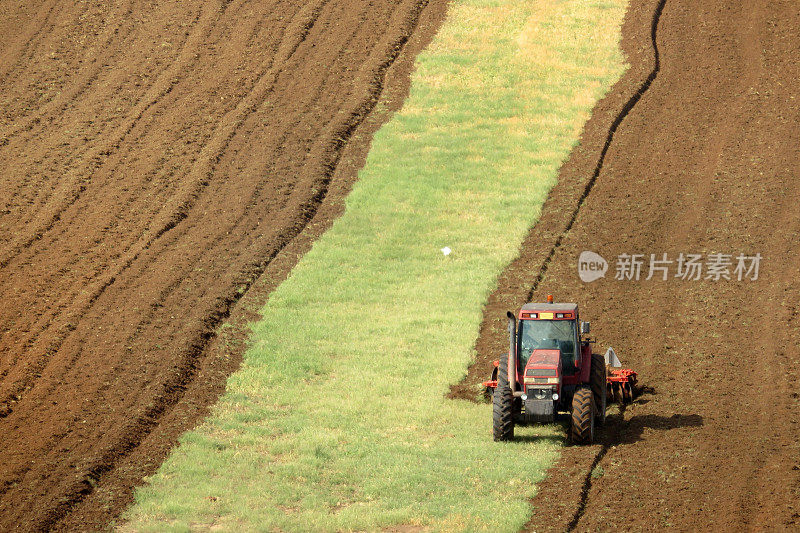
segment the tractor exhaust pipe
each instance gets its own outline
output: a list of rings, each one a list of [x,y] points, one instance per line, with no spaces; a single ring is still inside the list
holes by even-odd
[[[515,388],[516,384],[516,369],[512,367],[512,360],[515,360],[516,340],[517,321],[515,315],[511,312],[507,310],[509,338],[509,352],[507,364],[508,364],[508,377],[512,395],[516,392]]]

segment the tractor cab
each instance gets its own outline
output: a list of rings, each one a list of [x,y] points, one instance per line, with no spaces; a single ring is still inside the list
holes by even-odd
[[[563,372],[567,375],[573,375],[580,367],[580,358],[576,356],[580,344],[579,340],[578,313],[577,304],[526,304],[519,313],[520,322],[518,336],[518,361],[522,369],[526,366],[532,354],[538,350],[559,350]]]

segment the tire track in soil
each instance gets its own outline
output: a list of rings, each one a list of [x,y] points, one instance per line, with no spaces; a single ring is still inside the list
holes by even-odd
[[[185,214],[133,257],[113,253],[95,267],[81,255],[114,244],[114,240],[151,225],[154,211],[143,212],[125,234],[103,220],[105,216],[134,221],[139,202],[113,205],[121,182],[106,174],[88,184],[86,192],[54,223],[55,236],[43,235],[30,250],[30,260],[10,259],[0,270],[0,287],[15,310],[6,312],[0,324],[2,362],[17,361],[4,371],[0,387],[7,388],[27,378],[30,388],[11,405],[1,405],[0,431],[7,435],[0,474],[0,529],[34,530],[100,527],[116,516],[131,497],[132,488],[156,468],[178,435],[199,420],[223,389],[226,377],[238,364],[247,322],[311,243],[341,211],[343,198],[364,160],[371,135],[405,97],[414,57],[427,43],[444,17],[445,3],[409,0],[399,3],[374,3],[326,1],[295,48],[275,74],[274,89],[267,94],[237,94],[239,117],[220,145],[207,135],[200,152],[182,152],[172,156],[191,161],[195,170],[181,176],[177,186],[160,193],[166,204],[183,206]],[[182,109],[162,110],[145,119],[150,138],[138,136],[119,143],[116,168],[135,174],[158,160],[145,150],[158,150],[177,121],[191,122],[197,112]],[[13,344],[31,320],[49,306],[35,299],[80,287],[87,267],[118,272],[82,310],[67,303],[52,315],[52,325],[33,335],[34,343]],[[224,92],[215,79],[253,70],[222,62],[218,41],[209,40],[201,51],[221,58],[216,66],[193,62],[169,94],[176,99]],[[33,372],[17,371],[66,325],[62,341]],[[251,19],[258,4],[237,1],[237,17],[212,23],[235,25]],[[44,264],[67,262],[57,275],[31,276],[30,268],[38,258]],[[230,55],[264,61],[281,55],[280,47]],[[214,331],[224,319],[235,326],[219,338]],[[94,86],[77,96],[88,102],[94,97]],[[348,34],[352,41],[343,53],[340,39]],[[375,111],[378,100],[386,103],[386,110]],[[216,153],[204,163],[199,153]],[[66,111],[81,108],[79,102],[67,106]],[[183,190],[185,203],[173,200]],[[186,86],[192,75],[198,86]]]
[[[51,316],[41,316],[37,327],[42,328],[29,334],[29,339],[36,339],[48,326],[53,317]],[[58,316],[60,310],[61,310],[79,296],[78,294],[65,294],[60,304],[62,309],[57,309],[53,311],[53,315]],[[64,238],[70,230],[68,225],[65,224],[62,233],[53,237],[54,242]],[[57,341],[45,350],[45,353],[51,353],[57,350],[61,341]],[[118,165],[111,169],[110,174],[117,173]],[[0,376],[4,376],[8,370],[3,370],[0,374]],[[73,263],[69,263],[63,268],[70,268]],[[131,248],[126,248],[124,253],[128,253]],[[224,13],[224,9],[220,7],[220,13]],[[25,348],[30,348],[30,345],[26,344]],[[68,334],[69,332],[64,333]]]
[[[127,138],[145,116],[162,99],[171,92],[180,79],[179,73],[188,69],[194,59],[189,57],[192,51],[200,47],[208,30],[226,4],[220,3],[217,9],[208,9],[205,16],[198,15],[196,27],[185,43],[183,48],[169,68],[162,72],[145,94],[142,100],[135,105],[125,121],[110,135],[103,135],[103,143],[88,147],[87,153],[76,153],[77,158],[89,162],[88,178],[102,166],[104,160],[126,142]],[[59,187],[53,190],[51,195],[46,195],[36,210],[30,211],[33,218],[26,220],[26,230],[27,236],[19,238],[17,242],[10,246],[10,253],[0,257],[0,268],[6,267],[11,260],[24,251],[50,231],[60,222],[64,212],[77,202],[87,187],[86,172],[75,171],[70,173],[69,179],[62,180]],[[53,206],[49,201],[52,197],[62,200]]]
[[[559,300],[580,302],[583,317],[592,321],[600,347],[613,345],[625,364],[638,369],[646,387],[633,404],[611,416],[595,447],[566,447],[531,501],[535,511],[525,529],[533,531],[658,530],[795,530],[800,524],[800,449],[796,439],[800,419],[797,311],[800,306],[800,285],[795,278],[800,261],[796,240],[800,219],[792,204],[798,193],[800,95],[793,81],[800,73],[792,51],[800,25],[796,6],[784,1],[745,3],[668,1],[661,14],[657,41],[660,58],[659,76],[613,136],[600,172],[573,221],[574,208],[585,191],[614,120],[655,66],[650,28],[657,1],[633,1],[624,23],[622,46],[632,67],[596,107],[578,145],[560,171],[559,179],[516,259],[500,278],[486,308],[477,348],[479,359],[452,395],[471,397],[496,355],[504,350],[503,311],[554,293]],[[761,272],[756,281],[683,281],[674,279],[626,282],[603,279],[586,285],[577,278],[577,258],[582,250],[594,250],[610,260],[621,253],[668,254],[673,260],[681,253],[763,254]],[[540,280],[536,275],[549,256],[549,264]]]
[[[2,62],[0,62],[0,78],[6,77],[11,72],[23,61],[22,57],[31,46],[33,42],[42,32],[49,20],[58,1],[56,0],[48,0],[36,14],[36,24],[32,26],[28,26],[28,31],[22,39],[18,40],[11,46],[4,49],[2,56]]]
[[[194,200],[208,184],[207,179],[211,177],[214,163],[219,159],[244,119],[255,110],[256,106],[253,102],[263,101],[272,88],[277,73],[270,69],[260,77],[257,84],[231,114],[234,118],[224,117],[201,154],[200,159],[193,166],[187,179],[183,180],[182,184],[188,184],[190,191],[174,201],[180,208],[172,211],[169,219],[151,240],[147,240],[139,251],[133,252],[133,257],[126,257],[129,253],[130,248],[125,250],[123,265],[116,271],[109,273],[78,313],[81,317],[115,281],[138,257],[142,249],[150,249],[153,243],[167,232],[177,227],[191,208]],[[295,28],[297,36],[289,39],[287,47],[283,47],[284,40],[278,51],[278,65],[288,61],[314,24],[326,0],[298,13],[307,17],[301,19]],[[46,356],[40,359],[28,373],[32,379],[40,375],[48,360]],[[23,392],[33,386],[31,381],[16,382],[18,388],[10,394],[21,398]],[[54,343],[48,346],[46,353],[57,352],[66,338],[62,336],[55,339]],[[165,300],[167,295],[177,289],[178,281],[159,294],[158,302]],[[311,218],[319,201],[314,201],[306,208],[310,213],[301,215],[305,218]],[[285,243],[290,241],[305,223],[288,235],[280,237],[279,242]],[[139,241],[132,247],[135,251],[145,238],[141,236]],[[340,132],[332,137],[347,139],[346,135]],[[169,204],[165,204],[164,212],[170,213]],[[282,244],[269,255],[271,256],[278,252]],[[354,112],[351,116],[360,117],[360,113]],[[147,323],[138,323],[138,330]],[[73,364],[81,353],[76,352]],[[65,370],[69,370],[72,365],[66,365]],[[245,287],[249,287],[249,282],[245,282]],[[324,198],[324,193],[319,199]]]
[[[172,196],[155,216],[155,222],[150,222],[150,228],[128,247],[118,261],[120,265],[96,282],[85,300],[73,314],[74,320],[79,320],[115,281],[126,270],[135,262],[143,251],[149,249],[155,241],[182,221],[191,209],[193,199],[199,195],[206,179],[213,173],[213,162],[219,158],[241,122],[242,116],[231,119],[226,115],[212,133],[210,142],[205,145],[188,176],[180,184],[189,190]],[[15,388],[0,400],[8,405],[18,402],[45,368],[50,354],[59,350],[67,335],[74,330],[67,328],[63,335],[54,338],[41,357],[31,363],[31,368],[26,371],[27,379],[15,381]],[[279,48],[277,56],[278,63],[288,60],[304,38],[319,13],[319,9],[311,8],[309,17],[301,21],[296,29],[299,37],[288,44],[288,52]],[[125,130],[121,138],[113,143],[119,146],[135,126],[135,122],[166,93],[162,90],[157,92],[160,96],[149,100]],[[79,192],[67,195],[70,199],[63,208],[59,208],[44,231],[49,231],[60,219],[64,209],[78,200],[85,187],[80,187]],[[245,98],[231,114],[242,115],[239,109],[253,108],[253,103]],[[199,33],[205,36],[209,30],[211,14],[205,23],[199,24]],[[225,5],[221,4],[213,13],[223,13]],[[36,232],[35,240],[41,239],[45,232]],[[0,269],[13,258],[7,258],[4,263],[0,260]],[[13,410],[10,406],[2,416],[6,416]],[[43,332],[36,331],[31,338],[35,338]],[[47,319],[41,328],[47,329]],[[168,76],[162,75],[160,79],[165,80]],[[85,284],[81,290],[87,293]],[[317,6],[322,7],[324,1]]]
[[[0,137],[6,141],[26,131],[30,131],[46,117],[55,118],[64,110],[64,106],[78,98],[91,84],[95,82],[101,71],[101,66],[111,60],[107,54],[110,46],[115,40],[126,39],[119,35],[122,21],[128,19],[132,12],[132,0],[117,7],[108,18],[119,22],[106,26],[98,37],[98,43],[88,47],[81,60],[81,64],[88,63],[81,68],[87,72],[82,75],[69,76],[67,82],[73,81],[77,77],[79,81],[71,86],[67,86],[45,102],[39,104],[31,115],[23,117],[25,122],[15,121],[14,127],[0,130]]]
[[[173,224],[169,223],[162,232],[157,234],[154,241],[177,228],[187,212],[192,209],[193,200],[199,196],[202,189],[208,184],[204,179],[213,173],[213,168],[203,168],[211,165],[224,154],[226,144],[232,139],[245,117],[239,116],[232,121],[223,118],[223,125],[228,123],[229,127],[217,128],[210,144],[217,140],[221,147],[212,147],[213,157],[201,158],[201,164],[195,165],[189,175],[193,176],[195,168],[202,168],[202,178],[187,181],[194,190],[190,194],[186,195],[179,212],[180,219]],[[290,40],[289,52],[281,55],[279,47],[279,56],[289,54],[282,62],[289,59],[313,26],[327,0],[323,0],[310,8],[304,14],[302,9],[298,15],[308,15],[298,23],[299,39]],[[272,258],[305,227],[319,204],[325,199],[323,194],[309,209],[310,213],[304,213],[305,222],[294,228],[287,234],[278,239],[278,243],[268,255],[263,268],[257,270],[254,275],[259,276],[268,261]],[[253,99],[260,101],[264,99],[263,92],[269,92],[271,85],[266,82],[266,88],[259,88],[264,80],[276,78],[270,70],[261,77],[257,85],[240,104],[235,111],[246,110],[238,115],[250,115],[256,108],[249,102]],[[196,370],[195,365],[190,365],[179,372],[180,384],[164,384],[165,391],[176,390],[180,392],[185,389],[185,383],[191,381]],[[117,278],[127,268],[137,259],[138,255],[124,262],[122,270],[110,276],[110,282],[100,288],[98,293],[93,297],[87,306],[87,310]],[[165,408],[159,407],[148,412],[136,426],[154,426]],[[207,319],[206,331],[214,331],[228,315],[227,309],[222,315],[214,316]],[[181,280],[177,280],[162,291],[156,301],[163,302],[179,288]],[[200,355],[203,351],[209,339],[208,335],[202,334],[198,344],[191,347],[192,359]],[[137,326],[137,330],[146,326],[153,313],[149,313]],[[160,401],[167,408],[180,399]],[[249,289],[253,280],[247,280],[240,288]],[[247,249],[239,242],[231,242],[240,250]],[[131,449],[131,444],[120,445],[117,449]],[[75,364],[81,352],[76,352],[71,364]],[[223,239],[219,235],[211,246],[217,245]],[[99,478],[100,472],[92,472],[92,478]],[[144,249],[150,249],[153,243],[145,244]],[[220,137],[217,132],[222,130],[224,134]],[[117,457],[122,454],[114,452],[113,456]],[[104,462],[103,472],[108,469]],[[175,236],[176,241],[184,236]],[[61,345],[51,348],[56,351]],[[73,365],[66,365],[66,371]],[[231,301],[235,301],[235,297],[231,295]],[[220,148],[215,153],[214,148]],[[195,259],[194,266],[199,259]],[[126,340],[132,341],[133,337]]]

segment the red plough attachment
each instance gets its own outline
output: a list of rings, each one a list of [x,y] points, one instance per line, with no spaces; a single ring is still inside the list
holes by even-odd
[[[622,369],[608,368],[607,383],[608,396],[616,402],[620,404],[630,403],[633,399],[633,391],[637,381],[637,372],[631,369]]]
[[[634,388],[637,382],[637,374],[634,370],[626,368],[621,368],[622,365],[613,349],[609,347],[604,356],[607,370],[607,396],[620,405],[630,403],[633,399]]]
[[[499,363],[499,359],[493,362],[493,367],[490,379],[481,383],[484,388],[484,393],[490,400],[496,388],[497,388],[498,382],[497,378]]]

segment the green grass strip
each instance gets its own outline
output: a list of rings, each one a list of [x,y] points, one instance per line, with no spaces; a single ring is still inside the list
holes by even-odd
[[[303,531],[375,530],[394,525],[427,526],[434,530],[519,530],[530,514],[529,498],[563,443],[562,428],[551,426],[520,429],[516,443],[492,443],[489,405],[444,399],[449,385],[462,379],[471,361],[482,309],[500,271],[514,256],[593,106],[625,69],[618,43],[626,0],[454,0],[443,28],[418,61],[408,102],[376,136],[368,161],[346,203],[346,213],[315,244],[265,306],[240,370],[229,379],[227,391],[203,425],[185,435],[161,469],[138,492],[124,529],[152,531],[176,530]],[[447,245],[453,252],[447,257],[439,250]]]

